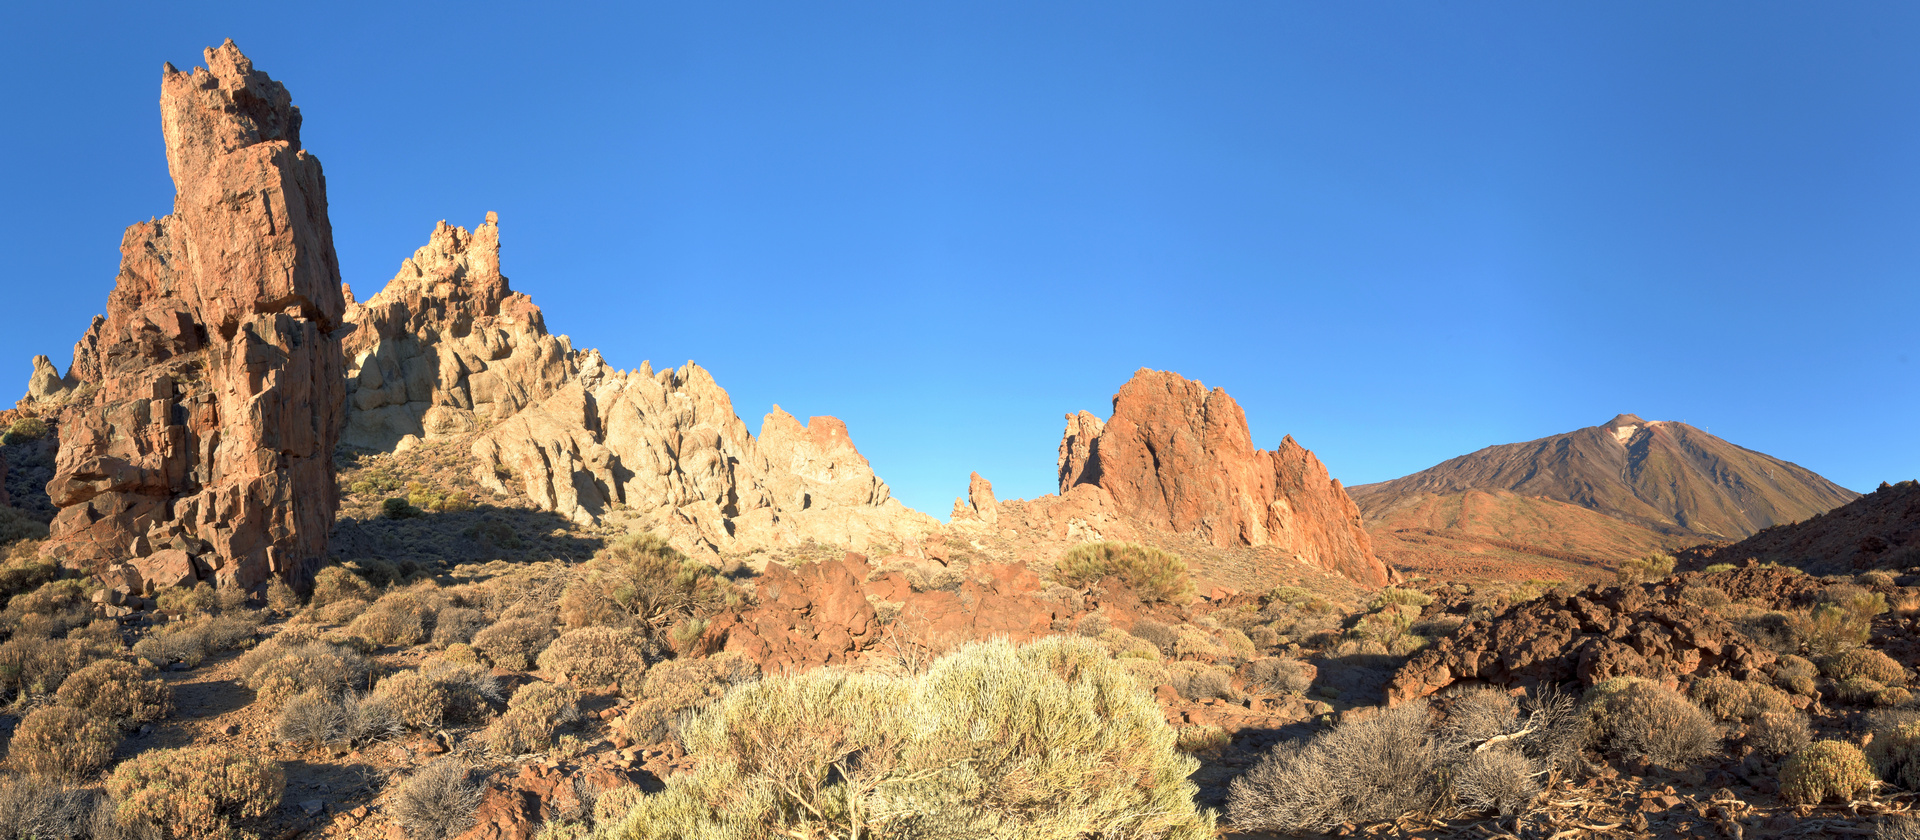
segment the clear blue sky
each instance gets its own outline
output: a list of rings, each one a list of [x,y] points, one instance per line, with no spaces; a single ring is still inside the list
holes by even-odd
[[[835,414],[903,501],[941,517],[977,469],[1007,498],[1051,493],[1062,414],[1084,408],[1106,415],[1112,393],[1139,366],[1174,370],[1235,395],[1263,447],[1291,432],[1349,485],[1392,478],[1478,448],[1598,424],[1621,412],[1685,421],[1863,491],[1920,471],[1920,7],[1910,3],[954,3],[288,4],[10,4],[0,15],[0,48],[13,70],[0,92],[0,279],[6,295],[0,383],[23,392],[32,353],[62,364],[114,281],[121,230],[171,208],[156,105],[162,61],[187,68],[227,36],[291,92],[305,114],[304,142],[325,164],[344,278],[364,297],[379,289],[440,219],[469,226],[500,212],[505,273],[546,310],[549,325],[623,368],[697,361],[712,371],[752,427],[774,402],[798,415]]]

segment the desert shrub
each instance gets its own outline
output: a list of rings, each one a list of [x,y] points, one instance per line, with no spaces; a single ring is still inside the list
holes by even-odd
[[[1535,764],[1537,770],[1556,770],[1571,774],[1577,767],[1587,724],[1572,696],[1551,687],[1543,687],[1518,699],[1504,691],[1483,687],[1464,690],[1447,697],[1446,715],[1434,734],[1450,763],[1458,765],[1462,756],[1498,750],[1518,753]]]
[[[1268,657],[1254,660],[1248,664],[1246,680],[1250,686],[1258,686],[1277,694],[1291,693],[1303,695],[1317,676],[1317,667],[1296,659],[1281,657]]]
[[[372,586],[342,566],[330,566],[320,570],[316,576],[309,606],[316,609],[341,601],[373,602],[377,595]]]
[[[1282,644],[1282,638],[1279,632],[1269,625],[1258,625],[1246,631],[1249,639],[1256,648],[1256,652],[1260,650],[1270,650]]]
[[[11,507],[0,506],[0,545],[12,544],[20,541],[44,539],[48,533],[48,526],[30,517],[24,512]]]
[[[1247,634],[1230,626],[1217,630],[1217,638],[1221,647],[1225,648],[1230,658],[1240,661],[1247,661],[1255,658],[1259,655],[1256,647]]]
[[[1378,591],[1368,605],[1369,609],[1377,611],[1388,607],[1403,606],[1423,607],[1432,603],[1433,597],[1417,590],[1388,586]]]
[[[121,739],[120,734],[112,723],[91,717],[80,710],[63,706],[46,706],[30,712],[22,719],[9,744],[8,762],[16,772],[70,778],[85,777],[106,766]]]
[[[1890,588],[1896,586],[1896,581],[1892,574],[1886,571],[1875,569],[1861,572],[1855,576],[1854,582],[1863,587],[1885,587]]]
[[[581,688],[617,688],[630,695],[637,689],[648,665],[647,650],[649,646],[646,634],[629,628],[583,627],[566,632],[550,644],[537,658],[541,670]]]
[[[1731,603],[1732,599],[1725,591],[1717,587],[1701,585],[1688,585],[1681,592],[1682,599],[1709,609],[1716,609]]]
[[[15,445],[32,441],[45,437],[51,430],[51,425],[39,417],[24,417],[14,420],[0,440],[1,445]]]
[[[358,743],[395,737],[406,732],[406,724],[385,697],[361,697],[349,692],[333,698],[319,691],[308,691],[287,700],[276,720],[275,731],[280,740],[301,745],[313,745],[337,742]]]
[[[1668,554],[1656,552],[1623,561],[1617,572],[1618,581],[1627,584],[1638,584],[1665,578],[1671,574],[1675,566],[1676,561],[1674,557]]]
[[[637,534],[604,547],[570,581],[558,602],[560,620],[570,629],[588,626],[631,627],[659,633],[687,618],[703,618],[741,599],[737,589],[713,567],[691,560],[652,534]]]
[[[1920,789],[1920,720],[1910,720],[1898,725],[1887,727],[1874,726],[1872,739],[1867,745],[1865,755],[1876,775],[1882,780],[1909,790]]]
[[[1151,644],[1164,655],[1171,656],[1178,645],[1179,635],[1172,626],[1143,618],[1135,621],[1130,634]]]
[[[1887,707],[1897,707],[1909,704],[1912,699],[1912,693],[1904,687],[1893,686],[1885,688],[1874,696],[1873,703],[1878,706]]]
[[[431,639],[434,643],[442,645],[465,644],[470,643],[475,634],[486,627],[489,622],[480,611],[463,607],[452,607],[440,611],[437,615]]]
[[[1656,764],[1676,768],[1687,766],[1716,750],[1721,738],[1720,728],[1708,714],[1681,694],[1647,681],[1631,678],[1615,678],[1594,686],[1589,704],[1589,739],[1596,746],[1630,758],[1643,758]]]
[[[1195,786],[1187,779],[1198,763],[1175,750],[1176,733],[1165,724],[1156,704],[1119,671],[1099,644],[1080,638],[1050,638],[1019,648],[1004,642],[973,643],[944,656],[919,678],[821,669],[742,685],[687,723],[682,734],[699,767],[668,779],[666,791],[642,798],[613,836],[625,838],[741,838],[786,835],[803,829],[835,836],[861,823],[872,836],[936,831],[943,836],[1079,837],[1093,825],[1110,837],[1211,838],[1214,818],[1194,805]]]
[[[132,648],[135,655],[158,668],[177,663],[196,668],[209,656],[219,652],[244,648],[256,635],[257,625],[251,616],[229,613],[220,615],[200,614],[192,618],[169,623],[157,632],[141,640]]]
[[[1733,571],[1738,567],[1731,563],[1716,563],[1707,566],[1702,570],[1708,574],[1715,574]]]
[[[1817,692],[1817,685],[1815,679],[1818,675],[1818,670],[1811,661],[1801,657],[1789,654],[1781,657],[1776,667],[1773,677],[1777,685],[1795,694],[1803,696],[1811,696]]]
[[[51,637],[62,635],[72,628],[84,625],[91,621],[92,612],[87,588],[83,581],[75,579],[55,579],[42,584],[9,600],[4,610],[0,610],[0,624],[17,628],[16,635],[23,633]]]
[[[1346,722],[1305,742],[1282,743],[1231,785],[1226,807],[1236,830],[1294,833],[1330,831],[1344,823],[1389,820],[1426,810],[1437,802],[1442,791],[1438,778],[1441,753],[1428,728],[1429,708],[1425,701],[1415,701],[1362,720]]]
[[[99,660],[76,671],[63,682],[56,695],[59,704],[79,710],[90,717],[128,727],[161,719],[172,710],[172,690],[166,683],[133,664],[117,660]]]
[[[1876,822],[1873,834],[1874,840],[1920,840],[1920,816],[1912,813],[1892,813],[1884,815]]]
[[[372,698],[384,702],[406,726],[417,729],[437,728],[447,721],[474,722],[484,718],[488,702],[499,698],[498,683],[486,669],[479,666],[440,661],[425,664],[417,670],[403,671],[384,679],[376,686]]]
[[[1793,753],[1780,770],[1780,796],[1789,804],[1818,804],[1832,799],[1849,800],[1857,793],[1870,790],[1876,782],[1872,769],[1860,749],[1843,741],[1823,740],[1811,744]]]
[[[408,505],[419,510],[439,512],[454,512],[470,510],[475,506],[470,494],[463,490],[439,488],[420,482],[411,482],[408,486],[408,495],[405,500]]]
[[[399,786],[392,804],[394,818],[410,840],[443,840],[463,833],[474,824],[484,790],[468,766],[456,759],[446,758],[428,765],[411,776]]]
[[[347,629],[349,633],[358,635],[380,646],[411,646],[423,643],[429,638],[436,611],[433,603],[419,593],[410,591],[396,591],[384,595],[370,605],[354,619]]]
[[[1798,710],[1789,709],[1784,711],[1767,711],[1757,716],[1749,727],[1744,740],[1763,754],[1775,756],[1787,755],[1810,743],[1811,731],[1806,715]]]
[[[1753,699],[1751,690],[1748,684],[1724,675],[1716,675],[1695,680],[1689,690],[1689,696],[1696,704],[1719,720],[1726,721],[1736,721],[1746,717]]]
[[[6,699],[24,695],[42,695],[55,693],[70,674],[91,662],[115,654],[116,650],[89,638],[54,639],[24,634],[17,634],[0,645],[0,692]]]
[[[1868,640],[1870,629],[1869,618],[1836,604],[1824,603],[1816,606],[1811,612],[1794,615],[1793,626],[1795,635],[1809,652],[1816,657],[1829,657],[1859,646]]]
[[[1082,588],[1104,579],[1116,579],[1125,584],[1143,600],[1150,602],[1183,603],[1191,597],[1192,585],[1186,564],[1176,555],[1141,544],[1109,541],[1079,545],[1069,550],[1056,564],[1053,577],[1056,582],[1072,588]]]
[[[1514,750],[1497,749],[1470,753],[1453,770],[1451,782],[1456,801],[1471,810],[1510,816],[1521,812],[1543,790],[1542,775],[1539,763]]]
[[[113,824],[111,804],[94,790],[75,786],[54,778],[33,776],[0,779],[0,838],[7,840],[116,840],[117,826]]]
[[[156,603],[159,609],[178,615],[188,615],[213,612],[218,608],[219,602],[213,588],[203,581],[197,583],[191,587],[178,586],[161,591],[156,597]]]
[[[579,719],[577,691],[570,686],[541,682],[534,682],[523,686],[515,692],[504,714],[489,725],[483,736],[487,747],[500,755],[513,756],[544,751],[551,746],[554,733],[561,727]]]
[[[1750,720],[1771,712],[1792,711],[1796,709],[1787,693],[1767,683],[1752,681],[1745,684],[1749,694],[1749,701],[1742,717]]]
[[[233,822],[261,818],[278,806],[285,786],[284,772],[278,764],[252,753],[213,746],[150,750],[122,763],[108,778],[106,788],[117,804],[116,815],[120,824],[141,833],[137,836],[199,840],[236,837]]]
[[[265,595],[268,608],[283,613],[290,613],[298,610],[302,605],[298,593],[284,580],[276,577],[269,585]]]
[[[1820,660],[1818,666],[1822,673],[1835,680],[1843,680],[1853,677],[1865,677],[1883,685],[1904,685],[1907,681],[1906,672],[1899,663],[1881,651],[1864,647],[1847,650]]]
[[[1230,744],[1231,737],[1222,727],[1211,724],[1199,724],[1178,728],[1176,735],[1176,750],[1185,753],[1195,753],[1216,751]]]
[[[537,658],[556,637],[554,629],[548,621],[536,618],[507,618],[497,622],[478,632],[472,637],[472,646],[496,666],[523,672],[533,667]]]
[[[686,714],[704,707],[725,694],[731,687],[752,680],[760,674],[754,661],[736,653],[724,652],[711,657],[671,660],[657,664],[648,671],[641,683],[636,702],[616,724],[616,729],[630,740],[639,743],[654,743],[678,734],[680,721]]]
[[[1820,597],[1823,602],[1839,606],[1862,620],[1869,620],[1888,611],[1888,604],[1884,594],[1870,590],[1857,584],[1846,583],[1829,587]]]
[[[242,683],[258,693],[258,698],[270,709],[296,695],[309,691],[318,691],[332,696],[347,690],[365,690],[371,681],[374,670],[373,663],[361,654],[345,646],[327,643],[316,638],[308,630],[289,628],[242,656],[236,663],[237,673]]]
[[[1866,677],[1854,676],[1839,681],[1834,684],[1835,693],[1839,699],[1845,702],[1860,704],[1872,704],[1886,688],[1883,684]]]

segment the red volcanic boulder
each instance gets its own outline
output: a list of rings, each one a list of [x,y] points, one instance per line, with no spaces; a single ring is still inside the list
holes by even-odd
[[[208,67],[185,74],[168,65],[163,69],[161,107],[169,169],[176,187],[173,214],[130,227],[123,238],[121,267],[106,309],[77,344],[70,379],[75,390],[60,419],[61,440],[49,495],[59,509],[45,551],[87,571],[129,559],[148,579],[180,578],[180,558],[162,548],[189,554],[187,582],[197,567],[218,583],[251,587],[274,577],[301,580],[320,564],[337,506],[332,460],[343,408],[342,357],[334,331],[341,324],[344,304],[320,164],[300,144],[301,115],[283,86],[262,73],[230,42],[205,52]]]
[[[1062,496],[1081,483],[1105,489],[1122,515],[1159,530],[1194,535],[1217,546],[1276,546],[1299,558],[1369,586],[1385,585],[1391,574],[1374,554],[1357,506],[1315,456],[1288,436],[1272,452],[1254,448],[1243,411],[1223,389],[1211,389],[1173,373],[1141,369],[1115,395],[1113,415],[1103,423],[1085,412],[1069,417],[1058,460]]]
[[[1637,676],[1672,682],[1683,676],[1715,670],[1743,680],[1776,661],[1774,653],[1735,630],[1724,618],[1682,598],[1678,584],[1655,587],[1592,587],[1575,594],[1554,593],[1514,606],[1495,618],[1473,622],[1416,655],[1400,669],[1387,687],[1387,702],[1395,705],[1440,691],[1457,682],[1472,681],[1499,686],[1593,684],[1615,676]]]

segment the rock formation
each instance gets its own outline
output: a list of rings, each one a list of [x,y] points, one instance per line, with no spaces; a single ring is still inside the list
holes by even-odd
[[[540,311],[527,296],[513,292],[499,269],[499,234],[496,214],[489,213],[484,223],[472,231],[440,222],[426,245],[416,251],[384,289],[364,304],[348,301],[345,320],[355,328],[345,336],[349,412],[341,442],[364,448],[390,450],[408,435],[427,439],[475,431],[483,424],[505,418],[550,395],[575,372],[573,354],[565,338],[548,335]]]
[[[121,268],[106,309],[77,344],[70,378],[81,391],[62,411],[56,473],[47,488],[58,510],[45,551],[70,564],[151,587],[206,579],[249,588],[274,576],[300,581],[320,563],[337,504],[331,459],[339,428],[343,392],[340,344],[333,335],[345,308],[320,163],[300,147],[301,115],[284,87],[261,72],[229,41],[205,52],[207,69],[163,68],[161,106],[168,164],[176,189],[173,214],[128,228],[123,240]]]
[[[1272,452],[1254,448],[1243,411],[1223,389],[1211,389],[1173,373],[1141,369],[1115,395],[1113,415],[1103,423],[1086,412],[1069,416],[1058,463],[1062,497],[1078,486],[1092,485],[1105,491],[1120,514],[1151,529],[1193,536],[1217,547],[1274,546],[1309,564],[1337,572],[1363,585],[1382,586],[1390,580],[1387,568],[1374,556],[1357,507],[1315,456],[1288,436]]]
[[[19,403],[27,404],[58,400],[72,389],[74,383],[67,378],[62,377],[49,358],[43,354],[32,358],[33,371],[30,377],[26,396]]]

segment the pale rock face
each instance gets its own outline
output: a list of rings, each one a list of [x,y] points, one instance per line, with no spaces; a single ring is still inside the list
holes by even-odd
[[[1115,509],[1128,518],[1158,530],[1195,536],[1218,546],[1275,546],[1302,560],[1373,587],[1387,583],[1391,574],[1373,552],[1357,506],[1317,458],[1289,436],[1272,452],[1255,449],[1241,408],[1223,389],[1211,389],[1173,373],[1142,369],[1115,395],[1113,415],[1103,424],[1085,412],[1070,417],[1059,449],[1062,496],[1083,485],[1105,489]]]
[[[997,524],[999,517],[999,506],[993,492],[991,484],[976,471],[970,474],[968,498],[964,501],[956,499],[952,519],[957,522],[975,520],[988,525]]]
[[[938,527],[937,521],[899,505],[851,443],[844,425],[834,418],[815,417],[805,426],[778,408],[766,418],[758,441],[734,412],[729,397],[705,370],[690,362],[678,370],[622,372],[605,366],[594,351],[581,355],[578,376],[544,400],[486,430],[472,444],[479,482],[503,493],[511,482],[540,506],[582,523],[593,522],[618,505],[684,550],[740,552],[817,542],[860,550],[871,546],[915,544]]]
[[[407,436],[428,440],[473,432],[486,423],[503,419],[552,394],[576,372],[576,362],[565,338],[548,335],[539,309],[525,295],[513,292],[499,269],[498,217],[491,212],[472,232],[440,222],[426,245],[416,251],[384,289],[364,304],[349,302],[344,319],[355,328],[346,336],[348,413],[342,442],[367,449],[392,450]]]
[[[20,403],[25,404],[60,400],[72,389],[72,384],[63,378],[47,356],[38,354],[32,359],[33,371],[30,378],[26,396]]]
[[[173,214],[130,227],[123,238],[121,269],[106,309],[77,344],[68,383],[78,388],[60,417],[61,440],[49,495],[60,510],[43,551],[74,566],[114,577],[189,582],[197,578],[250,588],[275,576],[301,582],[320,564],[337,505],[332,464],[342,404],[341,350],[335,335],[344,307],[320,163],[299,146],[300,113],[284,87],[263,74],[230,42],[205,52],[208,68],[186,73],[164,67],[160,103],[168,164],[176,189]],[[48,391],[53,385],[36,371],[36,384]]]

